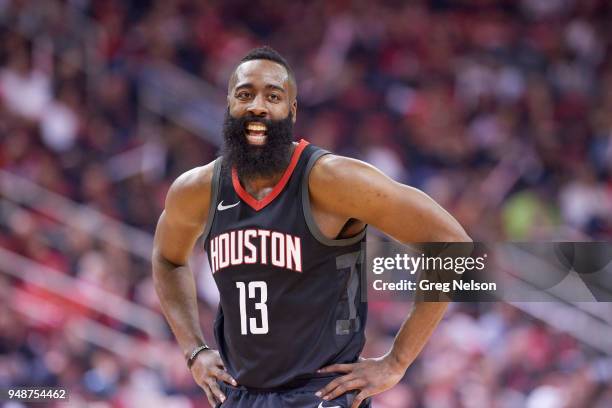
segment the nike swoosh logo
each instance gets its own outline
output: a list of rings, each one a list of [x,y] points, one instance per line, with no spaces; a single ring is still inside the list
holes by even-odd
[[[233,204],[229,205],[223,205],[223,199],[218,205],[217,209],[220,211],[226,210],[234,207],[240,204],[240,202],[237,202]]]
[[[335,406],[323,406],[323,402],[320,402],[320,403],[317,408],[342,408],[342,407],[337,405]]]

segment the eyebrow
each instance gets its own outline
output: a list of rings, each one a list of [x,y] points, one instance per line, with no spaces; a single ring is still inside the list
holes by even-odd
[[[277,90],[284,93],[286,92],[284,88],[280,86],[271,84],[268,84],[264,87],[267,89],[272,89]],[[254,87],[252,83],[245,83],[239,85],[235,87],[235,91],[245,88],[252,88]]]

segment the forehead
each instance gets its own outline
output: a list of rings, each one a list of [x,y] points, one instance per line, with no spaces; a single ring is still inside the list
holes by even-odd
[[[233,88],[249,83],[254,86],[261,85],[276,85],[288,89],[289,76],[286,69],[281,65],[275,62],[267,60],[253,60],[251,61],[247,61],[239,65],[236,69],[234,79]]]

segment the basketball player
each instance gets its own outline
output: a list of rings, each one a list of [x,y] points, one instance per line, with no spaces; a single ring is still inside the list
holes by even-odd
[[[444,314],[447,303],[417,303],[399,331],[390,350],[383,357],[360,359],[364,343],[366,304],[359,296],[361,289],[361,247],[369,224],[402,242],[471,241],[457,221],[424,193],[395,182],[367,163],[327,153],[303,140],[293,143],[292,128],[297,116],[296,82],[288,63],[270,47],[253,49],[237,66],[228,84],[228,109],[223,126],[224,146],[221,157],[207,165],[187,171],[172,184],[156,230],[153,260],[154,283],[165,315],[187,359],[191,372],[212,406],[248,408],[353,408],[370,406],[369,396],[385,391],[399,382]],[[194,279],[186,262],[198,237],[202,235],[214,278],[220,293],[220,305],[214,326],[218,350],[208,348],[199,326]]]

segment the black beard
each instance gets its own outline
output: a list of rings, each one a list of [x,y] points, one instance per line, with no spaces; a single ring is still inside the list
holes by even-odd
[[[223,163],[230,168],[235,167],[240,178],[269,177],[286,170],[290,160],[290,152],[293,139],[293,124],[291,111],[285,119],[277,120],[265,119],[250,115],[235,118],[226,111],[222,131],[224,140],[224,144],[222,149]],[[246,126],[247,122],[260,122],[266,125],[266,143],[262,146],[251,146],[246,139]]]

